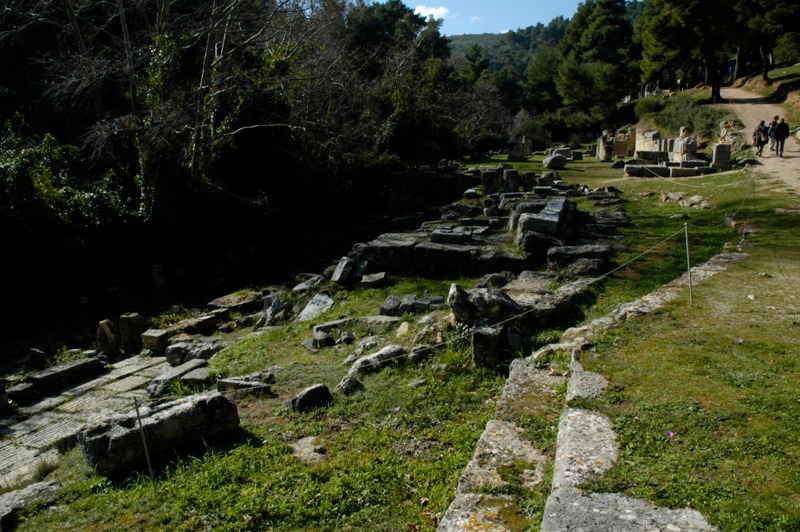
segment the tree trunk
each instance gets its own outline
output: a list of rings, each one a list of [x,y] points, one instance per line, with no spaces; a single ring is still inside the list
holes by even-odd
[[[133,61],[133,53],[129,30],[128,28],[123,5],[123,0],[117,0],[117,4],[123,36],[124,47],[125,47],[127,72],[129,80],[129,90],[131,102],[131,110],[135,115],[137,110],[137,91],[134,66]]]
[[[769,71],[771,67],[771,55],[764,44],[759,45],[759,50],[762,62],[762,79],[765,81],[769,81]]]
[[[75,12],[72,0],[64,0],[64,4],[67,12],[70,23],[78,49],[81,55],[87,56],[88,52],[85,43]],[[103,119],[105,114],[101,93],[97,87],[93,85],[92,92],[96,113],[98,119]]]

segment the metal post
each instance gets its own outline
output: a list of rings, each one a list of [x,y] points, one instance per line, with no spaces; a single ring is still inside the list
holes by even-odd
[[[689,288],[690,306],[694,305],[693,304],[693,294],[692,277],[691,270],[690,253],[689,244],[688,223],[684,223],[685,235],[686,246],[687,268],[688,278],[689,284]]]
[[[145,435],[142,424],[138,403],[138,399],[134,397],[134,402],[138,424],[143,444],[146,459],[151,479],[154,479],[154,475],[152,466],[146,441]]]

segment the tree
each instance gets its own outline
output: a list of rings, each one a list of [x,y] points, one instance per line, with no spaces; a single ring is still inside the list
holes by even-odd
[[[483,48],[476,43],[473,43],[465,54],[465,58],[466,62],[464,71],[462,75],[467,84],[474,85],[481,77],[488,67],[488,61],[485,57]]]
[[[617,105],[630,90],[632,74],[628,67],[632,29],[628,21],[624,0],[588,0],[581,5],[571,21],[559,46],[560,61],[554,81],[558,93],[564,104],[571,107],[580,114],[592,116],[596,122],[612,125]]]

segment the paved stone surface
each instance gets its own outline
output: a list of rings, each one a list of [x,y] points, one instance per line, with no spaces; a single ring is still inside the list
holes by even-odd
[[[58,459],[58,448],[64,449],[74,444],[81,427],[87,423],[105,419],[112,415],[132,410],[134,398],[146,398],[145,387],[154,376],[161,374],[170,367],[164,358],[135,356],[119,362],[110,368],[109,372],[97,378],[63,390],[60,395],[45,398],[36,403],[18,408],[16,414],[0,419],[0,489],[7,489],[29,481],[43,463],[56,463]]]
[[[708,524],[703,516],[695,510],[661,508],[647,502],[631,498],[620,494],[598,493],[585,494],[574,488],[564,488],[553,491],[547,502],[541,527],[542,532],[561,532],[567,530],[577,532],[612,531],[616,532],[683,531],[713,531],[717,529]]]
[[[593,411],[565,408],[560,419],[551,493],[546,504],[541,530],[549,532],[566,530],[591,532],[601,530],[628,532],[660,530],[675,531],[715,531],[700,513],[693,510],[663,508],[619,494],[585,494],[576,489],[582,482],[601,476],[612,466],[617,457],[617,442],[609,419]],[[580,352],[589,349],[594,335],[618,326],[624,321],[652,312],[678,296],[690,283],[686,275],[633,302],[622,304],[608,315],[597,319],[587,325],[565,331],[559,343],[543,347],[527,359],[513,361],[503,394],[497,403],[496,418],[512,421],[519,416],[545,416],[557,396],[557,388],[564,379],[535,368],[556,354],[566,352],[572,354],[571,375],[568,383],[567,400],[597,398],[604,392],[608,382],[603,376],[584,370],[580,363]],[[484,458],[493,454],[502,461],[503,456],[535,449],[519,435],[513,446],[503,442],[504,437],[518,429],[511,423],[504,426],[496,419],[488,422],[473,459],[462,475],[456,496],[438,527],[439,532],[470,530],[501,531],[520,529],[529,526],[512,496],[499,497],[470,492],[474,488],[497,486],[496,467],[471,468],[479,455]],[[746,253],[719,254],[702,265],[692,267],[692,283],[698,283],[745,259]],[[519,297],[536,297],[546,277],[532,278],[526,283],[519,283]]]

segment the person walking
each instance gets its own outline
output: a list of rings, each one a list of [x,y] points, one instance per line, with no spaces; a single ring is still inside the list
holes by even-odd
[[[774,134],[776,126],[777,128],[779,116],[777,114],[769,124],[768,128],[769,128],[768,136],[769,138],[770,150],[773,151],[775,150],[775,139]]]
[[[763,156],[763,147],[767,144],[768,140],[768,129],[763,119],[758,125],[753,132],[753,145],[756,149],[756,156]]]
[[[775,149],[776,153],[779,157],[783,156],[785,142],[788,137],[790,133],[790,129],[788,123],[786,123],[784,118],[781,118],[775,129],[774,137],[775,141]]]

